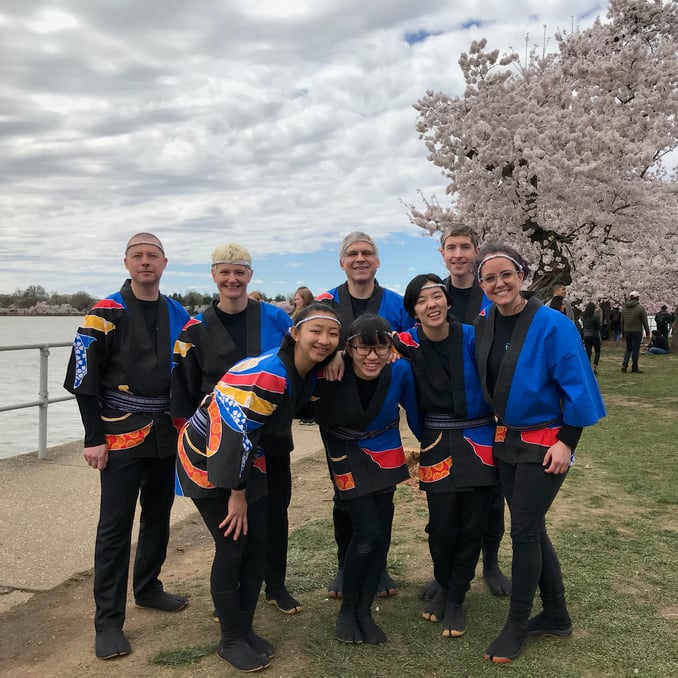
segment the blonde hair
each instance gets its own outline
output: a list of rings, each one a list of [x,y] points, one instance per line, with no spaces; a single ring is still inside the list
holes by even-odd
[[[248,250],[242,246],[235,243],[229,243],[215,248],[212,253],[212,266],[224,263],[235,264],[242,265],[251,268],[252,260],[251,256]]]

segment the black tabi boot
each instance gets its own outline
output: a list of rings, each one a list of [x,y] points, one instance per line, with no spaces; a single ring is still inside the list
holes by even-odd
[[[528,633],[530,637],[543,636],[547,636],[559,638],[568,638],[572,635],[573,629],[573,624],[568,612],[563,589],[555,593],[546,593],[542,592],[540,596],[542,600],[543,607],[543,611],[530,619],[527,624]]]
[[[257,652],[251,647],[242,635],[241,626],[240,593],[236,591],[212,592],[213,599],[218,616],[221,629],[221,638],[217,652],[219,657],[237,669],[246,672],[252,672],[260,670],[269,665],[268,661],[264,655]]]
[[[532,607],[532,600],[523,601],[511,599],[510,608],[507,622],[499,635],[489,646],[483,655],[484,659],[497,663],[509,663],[519,656],[527,643],[528,637],[527,621]]]
[[[433,579],[428,582],[420,587],[417,594],[419,599],[426,601],[431,601],[436,595],[440,589],[440,585],[438,584],[437,580]]]
[[[428,602],[424,609],[422,615],[424,619],[435,623],[440,621],[444,618],[447,595],[447,590],[439,586],[434,598]]]
[[[363,593],[357,605],[356,614],[357,621],[364,643],[374,645],[383,644],[388,640],[386,635],[373,619],[371,613],[371,606],[374,598],[374,594],[367,594]]]
[[[258,597],[258,591],[253,590],[252,592],[243,591],[243,587],[241,586],[240,594],[241,626],[241,633],[243,637],[253,650],[264,658],[265,662],[275,656],[275,647],[271,642],[257,634],[253,629],[253,623]]]
[[[507,578],[501,570],[498,561],[498,553],[500,540],[493,538],[484,537],[482,543],[483,571],[483,578],[493,596],[509,596],[511,593],[511,580]]]
[[[356,603],[351,599],[342,598],[341,607],[336,620],[335,627],[336,638],[341,641],[346,643],[359,644],[363,642],[363,635],[359,627],[356,612]]]

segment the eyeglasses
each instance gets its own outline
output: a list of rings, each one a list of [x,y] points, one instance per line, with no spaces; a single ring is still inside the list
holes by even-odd
[[[370,346],[362,344],[349,344],[358,356],[367,357],[373,350],[377,357],[383,358],[390,354],[391,348],[390,344],[381,344]]]
[[[496,283],[499,278],[504,282],[508,282],[514,279],[520,272],[516,270],[507,270],[497,274],[487,274],[486,276],[480,277],[480,281],[489,285],[497,284]]]
[[[376,252],[373,250],[365,249],[359,250],[351,249],[346,252],[344,256],[346,258],[355,258],[359,256],[366,258],[376,256]]]

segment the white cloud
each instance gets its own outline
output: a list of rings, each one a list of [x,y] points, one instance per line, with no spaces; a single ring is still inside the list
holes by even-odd
[[[540,42],[544,23],[550,33],[600,9],[602,3],[574,1],[467,2],[394,0],[387,3],[329,0],[221,2],[170,0],[160,3],[71,0],[26,3],[6,0],[0,12],[0,146],[3,160],[0,172],[0,292],[35,284],[65,292],[84,288],[100,294],[119,281],[122,243],[136,230],[157,230],[173,262],[196,264],[206,261],[215,244],[229,239],[243,242],[254,254],[310,252],[335,245],[345,231],[361,226],[380,238],[396,232],[413,232],[400,201],[418,202],[417,190],[443,195],[444,178],[429,162],[414,129],[416,114],[411,105],[429,88],[459,93],[463,87],[456,61],[473,39],[485,35],[500,50],[521,46],[526,33]],[[409,45],[404,36],[422,31],[429,38]]]

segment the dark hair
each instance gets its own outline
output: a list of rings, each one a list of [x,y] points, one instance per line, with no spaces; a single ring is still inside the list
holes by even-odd
[[[314,302],[300,310],[294,319],[295,326],[305,319],[315,314],[322,314],[331,316],[338,319],[337,313],[327,304],[319,302]]]
[[[582,317],[588,318],[592,318],[594,316],[595,310],[595,304],[592,302],[588,302],[582,315]]]
[[[444,285],[440,288],[444,293],[448,303],[451,307],[452,303],[448,290],[443,281],[438,275],[431,273],[421,274],[414,277],[408,284],[404,294],[403,301],[404,308],[410,316],[414,318],[415,314],[414,310],[422,289],[426,284],[430,283]]]
[[[530,273],[530,268],[528,262],[511,246],[501,242],[488,242],[483,245],[475,258],[474,265],[474,274],[479,280],[481,272],[480,269],[484,259],[494,254],[503,255],[507,256],[516,261],[518,266],[517,270],[524,272],[524,279],[527,279]]]
[[[356,337],[364,344],[368,346],[373,346],[381,344],[388,344],[392,343],[392,329],[389,323],[383,318],[375,314],[363,314],[353,321],[348,332],[349,339]]]

